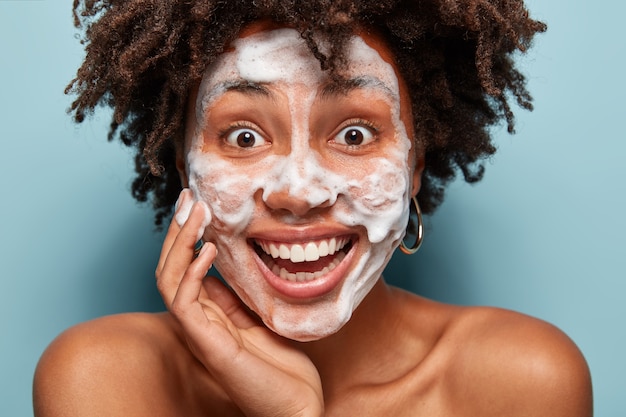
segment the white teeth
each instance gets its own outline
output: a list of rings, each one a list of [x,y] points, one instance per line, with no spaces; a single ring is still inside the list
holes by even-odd
[[[318,253],[319,257],[323,257],[329,255],[329,251],[328,244],[326,241],[321,241],[318,248]]]
[[[269,243],[261,241],[257,241],[258,245],[262,248],[265,253],[269,255],[274,259],[279,258],[289,260],[294,263],[306,262],[316,261],[322,257],[333,255],[344,247],[350,240],[346,238],[332,238],[327,240],[323,240],[316,242],[309,242],[305,244],[281,244]]]
[[[331,238],[328,244],[329,248],[329,254],[331,254],[331,255],[335,253],[337,245],[335,244],[337,243],[335,238]]]
[[[279,255],[281,259],[290,259],[291,256],[290,251],[288,247],[284,245],[280,245],[279,250]]]
[[[270,255],[274,258],[278,258],[280,253],[278,247],[274,244],[270,244],[269,247],[269,251]],[[266,252],[267,253],[268,251],[264,249]]]
[[[304,250],[301,245],[292,245],[290,257],[291,262],[296,263],[304,262],[305,260],[305,254]]]
[[[270,259],[268,261],[268,266],[274,274],[285,280],[288,280],[294,282],[307,282],[321,277],[327,274],[337,267],[342,262],[345,257],[345,253],[340,252],[334,260],[330,264],[319,271],[313,272],[302,272],[290,273],[285,268],[281,268]]]
[[[269,256],[264,259],[271,272],[282,279],[294,282],[307,282],[321,277],[328,274],[342,262],[346,255],[341,249],[350,242],[350,238],[334,238],[297,244],[279,243],[270,243],[266,241],[257,241],[258,246]],[[330,255],[335,255],[331,262],[321,270],[313,272],[308,272],[300,271],[292,273],[279,266],[273,259],[278,259],[289,260],[293,263],[309,262],[313,262]]]
[[[305,248],[304,252],[304,256],[306,261],[315,261],[319,259],[320,257],[319,251],[317,246],[313,243],[308,243]],[[293,251],[292,249],[292,253],[293,255]]]

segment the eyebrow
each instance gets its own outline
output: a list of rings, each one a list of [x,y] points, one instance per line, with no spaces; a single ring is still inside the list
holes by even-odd
[[[234,91],[242,93],[248,95],[259,95],[267,97],[271,97],[272,95],[271,91],[262,83],[256,83],[248,80],[240,79],[238,80],[232,80],[223,82],[217,85],[213,90],[217,91],[221,90],[225,92]]]
[[[377,77],[369,76],[363,76],[347,79],[335,79],[328,83],[322,88],[320,96],[323,99],[330,99],[339,95],[347,95],[352,91],[358,89],[373,89],[380,90],[387,95],[393,98],[397,96],[386,84]]]
[[[249,96],[258,96],[273,99],[273,95],[269,89],[262,83],[257,83],[242,79],[235,79],[221,82],[214,86],[209,90],[204,92],[202,96],[198,95],[196,106],[196,118],[200,121],[204,119],[208,106],[217,98],[230,91],[234,91],[242,93]]]

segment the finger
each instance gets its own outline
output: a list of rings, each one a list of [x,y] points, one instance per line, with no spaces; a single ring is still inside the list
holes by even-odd
[[[170,305],[176,293],[181,280],[194,257],[194,249],[196,242],[200,237],[204,230],[206,222],[206,214],[208,209],[203,202],[198,202],[193,205],[189,217],[187,221],[176,235],[174,241],[165,257],[162,268],[157,275],[157,286],[167,306]]]
[[[230,320],[239,328],[245,329],[259,325],[259,322],[248,309],[246,305],[229,289],[223,283],[217,279],[212,277],[206,277],[203,281],[203,286],[207,296],[219,306]]]
[[[162,270],[170,250],[177,236],[181,229],[179,225],[174,221],[172,221],[169,226],[162,246],[159,258],[156,269],[156,273],[157,279],[160,274]]]
[[[179,321],[185,332],[195,342],[191,345],[202,346],[201,350],[208,352],[216,348],[215,343],[196,344],[200,340],[218,342],[219,350],[227,350],[238,349],[237,346],[241,346],[241,341],[237,328],[217,304],[207,296],[203,286],[203,281],[215,258],[217,251],[213,243],[207,242],[202,248],[198,256],[188,267],[179,283],[176,293],[169,307],[171,313]]]
[[[192,192],[187,188],[182,190],[176,203],[175,214],[171,222],[162,246],[162,248],[156,270],[157,276],[162,269],[168,254],[181,228],[181,224],[176,219],[180,212],[184,209],[188,211],[187,203],[191,201],[192,197]]]
[[[175,215],[172,217],[181,228],[186,222],[190,214],[194,199],[193,197],[193,193],[190,189],[186,188],[181,192],[181,195],[177,201],[175,208]]]
[[[180,313],[185,311],[195,304],[199,304],[200,296],[203,290],[202,281],[212,264],[217,252],[215,245],[209,242],[204,244],[197,257],[186,269],[180,281],[174,298],[172,302],[172,308],[178,317]]]

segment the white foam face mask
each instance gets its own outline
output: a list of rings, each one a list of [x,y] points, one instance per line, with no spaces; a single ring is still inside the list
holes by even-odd
[[[397,77],[392,67],[358,35],[348,43],[349,61],[344,76],[359,80],[361,97],[386,102],[390,127],[378,154],[359,160],[359,156],[346,156],[344,164],[330,158],[319,146],[326,146],[328,139],[318,140],[317,121],[311,117],[317,107],[325,105],[320,93],[329,80],[297,32],[287,28],[259,32],[238,40],[208,68],[199,87],[196,104],[196,120],[189,124],[186,140],[186,166],[190,187],[196,200],[203,201],[209,206],[213,219],[203,237],[216,243],[219,254],[215,266],[240,298],[276,333],[294,340],[307,341],[321,338],[340,330],[377,281],[403,234],[408,220],[411,174],[408,164],[411,144],[400,117],[400,97]],[[294,241],[288,238],[290,229],[314,224],[314,227],[340,226],[354,235],[348,255],[337,260],[349,264],[337,285],[322,295],[306,299],[287,297],[270,284],[262,272],[251,240],[250,231],[258,234],[264,224],[283,233],[287,250],[293,248]],[[276,105],[266,113],[280,112],[282,124],[287,119],[289,126],[287,137],[263,137],[273,127],[258,124],[271,122],[261,116],[250,129],[265,148],[253,158],[234,158],[219,152],[207,152],[207,143],[217,143],[217,149],[224,146],[224,138],[210,137],[210,117],[226,95],[233,94],[233,85],[263,85],[273,97],[261,99],[264,107]],[[269,203],[279,193],[298,206],[276,208]],[[309,275],[286,274],[283,280],[316,280],[324,271]],[[307,238],[300,236],[300,248],[307,248]],[[276,238],[274,248],[264,247],[267,252],[281,248]],[[256,114],[264,111],[261,107],[250,112]],[[176,219],[181,223],[186,220],[183,214]],[[318,257],[328,252],[320,247]],[[346,243],[337,238],[337,245]]]

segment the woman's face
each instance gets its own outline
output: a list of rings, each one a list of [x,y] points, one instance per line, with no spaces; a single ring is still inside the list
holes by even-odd
[[[207,70],[191,102],[186,130],[185,159],[178,162],[181,172],[195,199],[207,202],[213,218],[204,233],[204,240],[215,242],[219,252],[214,264],[234,291],[272,329],[280,335],[299,341],[315,340],[334,333],[349,320],[352,313],[377,281],[404,233],[408,217],[409,199],[419,188],[419,172],[412,146],[410,105],[405,88],[391,63],[391,54],[378,38],[364,33],[354,36],[348,44],[348,61],[339,80],[330,80],[295,29],[260,26],[248,28]]]

